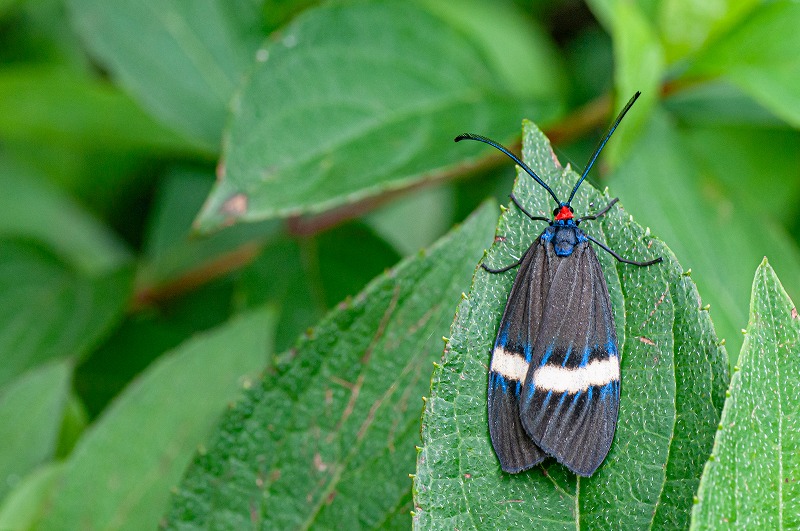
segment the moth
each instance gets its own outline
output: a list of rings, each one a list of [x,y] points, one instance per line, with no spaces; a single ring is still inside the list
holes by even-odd
[[[576,218],[570,203],[605,145],[641,92],[636,92],[621,111],[596,148],[567,201],[560,201],[553,191],[538,175],[507,148],[483,136],[468,133],[457,136],[455,141],[474,140],[488,144],[507,155],[550,194],[557,204],[552,219],[531,214],[512,193],[511,200],[529,219],[548,222],[547,226],[517,262],[498,269],[481,264],[486,271],[496,274],[519,268],[508,298],[491,355],[488,383],[488,420],[491,441],[503,471],[516,473],[532,468],[550,455],[578,476],[591,476],[603,462],[611,446],[617,422],[620,396],[620,357],[607,285],[592,242],[621,262],[637,266],[648,266],[661,262],[661,257],[643,262],[627,260],[578,227],[583,221],[596,220],[608,212],[617,199],[595,214]]]

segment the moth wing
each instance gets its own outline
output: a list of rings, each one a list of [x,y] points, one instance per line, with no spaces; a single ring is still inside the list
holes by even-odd
[[[554,270],[528,372],[523,385],[520,410],[523,427],[537,445],[573,472],[582,476],[591,476],[605,459],[613,439],[618,415],[620,384],[619,359],[614,322],[607,287],[597,256],[588,242],[581,242],[569,257],[554,258]]]
[[[545,248],[538,237],[523,257],[505,307],[493,350],[489,374],[487,407],[490,434],[493,447],[504,471],[515,473],[534,467],[545,459],[546,455],[529,437],[522,425],[520,417],[520,401],[523,382],[527,374],[532,352],[532,344],[540,323],[549,282],[549,272]]]

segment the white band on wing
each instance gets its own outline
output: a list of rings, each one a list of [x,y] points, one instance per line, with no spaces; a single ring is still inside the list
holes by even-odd
[[[590,386],[603,386],[614,381],[620,381],[619,360],[615,355],[603,360],[595,360],[583,367],[572,368],[550,365],[545,365],[536,369],[533,375],[533,382],[536,389],[541,390],[574,394],[580,391],[587,391]]]
[[[493,351],[491,363],[491,371],[498,373],[508,380],[523,382],[527,374],[529,365],[525,360],[523,356],[517,353],[505,351],[503,348],[498,346]]]

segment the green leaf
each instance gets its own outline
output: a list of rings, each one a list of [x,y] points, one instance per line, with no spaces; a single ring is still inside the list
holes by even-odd
[[[712,175],[719,181],[719,187],[729,193],[731,201],[738,205],[746,206],[754,217],[763,217],[765,213],[774,220],[792,220],[800,213],[800,179],[795,179],[800,163],[800,131],[786,127],[710,126],[696,124],[681,130],[682,136],[702,171]],[[768,168],[768,177],[764,172]]]
[[[507,0],[489,3],[478,0],[463,0],[456,2],[445,0],[421,0],[420,4],[475,40],[475,45],[482,50],[482,54],[510,90],[520,98],[535,97],[554,101],[563,99],[566,88],[564,67],[558,50],[543,27],[525,12]]]
[[[722,0],[718,2],[688,2],[684,0],[662,0],[659,4],[658,28],[665,48],[668,62],[672,63],[678,61],[695,52],[715,37],[722,33],[741,20],[754,6],[758,4],[758,0]]]
[[[632,2],[617,2],[613,22],[613,27],[615,84],[617,89],[615,109],[621,109],[637,90],[643,94],[637,101],[635,111],[626,115],[625,126],[618,129],[613,143],[609,144],[605,155],[611,164],[616,165],[640,133],[660,95],[660,87],[665,66],[664,53],[655,30],[637,4]]]
[[[56,449],[56,458],[60,459],[68,455],[72,450],[89,423],[87,411],[83,402],[74,392],[70,392],[64,408],[62,422],[60,428],[58,440],[58,445]],[[73,388],[75,378],[73,374]]]
[[[680,132],[663,111],[656,109],[651,120],[632,149],[628,157],[608,180],[634,216],[647,218],[653,229],[667,241],[681,262],[691,269],[704,301],[711,304],[716,331],[736,353],[741,345],[741,330],[747,321],[745,309],[752,268],[767,254],[774,256],[774,262],[794,278],[800,278],[800,254],[796,245],[777,222],[761,212],[754,212],[744,203],[734,202],[736,198],[725,184],[726,180],[735,179],[736,174],[719,178],[711,171],[721,166],[706,166],[701,159],[695,159]],[[760,168],[758,172],[762,175],[766,168]]]
[[[800,127],[800,58],[797,52],[800,47],[800,4],[789,0],[782,0],[758,5],[738,24],[707,47],[700,53],[686,73],[691,76],[722,76],[740,87],[755,99],[794,127]]]
[[[375,279],[359,296],[342,304],[309,333],[225,419],[210,449],[198,456],[183,483],[169,515],[169,528],[262,528],[266,529],[333,528],[344,522],[355,528],[407,528],[411,501],[409,474],[413,469],[419,425],[419,398],[428,386],[431,362],[439,357],[442,335],[483,249],[491,240],[492,209],[484,207],[430,250],[402,262],[399,266]]]
[[[75,375],[75,386],[91,418],[99,415],[116,396],[139,374],[156,359],[197,334],[219,326],[230,319],[235,313],[231,303],[234,298],[234,283],[232,278],[226,277],[205,284],[181,296],[175,295],[156,304],[142,306],[138,312],[130,312],[109,337],[78,366]]]
[[[38,465],[54,457],[59,430],[67,397],[72,372],[71,363],[60,362],[41,366],[24,374],[0,389],[0,440],[4,441],[0,459],[0,502],[16,483]]]
[[[79,523],[82,529],[151,529],[156,527],[169,499],[170,488],[177,482],[196,448],[200,444],[226,404],[236,399],[242,388],[251,385],[250,378],[263,367],[270,353],[274,318],[271,312],[263,310],[234,320],[212,332],[197,336],[158,361],[124,392],[83,437],[70,457],[50,507],[39,529],[62,529],[65,522]]]
[[[701,126],[740,126],[781,129],[789,129],[785,123],[755,101],[738,87],[723,80],[690,86],[671,94],[663,100],[663,104],[683,127],[689,128]]]
[[[64,469],[64,464],[59,462],[53,462],[38,468],[21,480],[5,499],[0,502],[0,529],[32,529],[35,523],[46,508],[48,499],[52,494]]]
[[[225,1],[215,0],[145,0],[134,2],[119,0],[96,2],[92,0],[68,0],[68,4],[76,27],[94,54],[132,95],[162,123],[187,136],[200,147],[213,153],[218,149],[229,101],[243,74],[251,65],[253,54],[263,36],[258,23],[258,5],[248,0]]]
[[[688,526],[691,498],[712,444],[727,379],[726,351],[718,345],[708,314],[701,309],[695,287],[663,242],[652,238],[617,205],[600,221],[586,222],[583,229],[625,257],[636,261],[663,255],[665,262],[648,268],[618,263],[607,253],[598,251],[614,309],[622,360],[622,394],[617,432],[607,460],[591,478],[578,478],[551,460],[530,471],[516,475],[502,473],[489,440],[486,409],[487,365],[502,311],[515,274],[491,274],[478,268],[470,294],[460,305],[445,351],[444,362],[435,371],[423,418],[423,447],[418,458],[415,484],[415,528],[501,529],[516,528],[558,529],[575,528],[678,528]],[[500,218],[495,244],[485,260],[492,268],[508,264],[523,253],[543,227],[513,207]],[[566,197],[579,176],[558,166],[546,137],[532,124],[526,122],[523,138],[523,158],[562,197]],[[514,193],[533,215],[549,216],[554,204],[551,197],[525,174],[520,172]],[[610,199],[585,183],[573,201],[576,212],[589,214],[602,208]]]
[[[365,222],[390,243],[403,255],[410,255],[429,245],[449,230],[455,219],[456,192],[453,184],[449,183],[442,186],[430,187],[402,197],[368,214],[365,218]]]
[[[268,303],[280,309],[280,315],[276,337],[276,351],[290,348],[302,333],[321,319],[327,311],[346,298],[355,295],[373,278],[397,262],[400,257],[387,243],[359,223],[351,223],[312,237],[299,239],[279,238],[271,244],[245,269],[237,277],[236,302],[249,307]]]
[[[0,352],[5,353],[0,369],[0,386],[38,364],[53,359],[61,359],[83,356],[121,315],[129,295],[132,282],[132,273],[129,268],[122,268],[103,275],[89,276],[81,274],[42,248],[28,241],[0,239]]]
[[[214,270],[223,271],[227,261],[245,263],[259,252],[266,242],[275,236],[281,228],[281,223],[277,221],[231,227],[210,235],[197,235],[192,228],[192,223],[212,185],[213,177],[209,172],[186,169],[179,169],[171,172],[166,176],[159,191],[149,222],[143,259],[137,275],[139,286],[148,289],[157,289],[160,285],[205,272],[210,276]]]
[[[4,191],[0,196],[0,238],[36,240],[43,243],[53,252],[79,270],[91,274],[104,273],[126,264],[130,259],[130,253],[111,231],[94,219],[61,190],[4,159],[0,159],[0,189]]]
[[[131,149],[191,153],[197,150],[146,115],[130,98],[111,85],[82,77],[75,72],[50,66],[38,67],[7,68],[0,70],[0,136],[6,140],[23,140],[38,143],[54,143],[94,150],[100,148],[116,150]]]
[[[520,115],[543,115],[543,104],[513,96],[483,58],[481,48],[468,37],[413,4],[384,1],[329,4],[307,12],[282,32],[281,38],[257,53],[260,60],[235,104],[220,179],[198,219],[199,228],[209,230],[237,220],[253,220],[304,213],[314,213],[398,189],[407,188],[430,178],[442,178],[465,154],[450,140],[459,132],[475,130],[505,141],[513,136]]]
[[[692,515],[692,529],[748,528],[753,529],[788,529],[800,526],[800,484],[796,475],[800,469],[800,403],[798,399],[800,387],[800,324],[796,307],[784,290],[775,272],[764,258],[755,275],[750,306],[750,318],[738,365],[731,382],[711,457],[705,468]]]

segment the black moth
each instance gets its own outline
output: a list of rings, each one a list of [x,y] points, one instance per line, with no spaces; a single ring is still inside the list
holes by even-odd
[[[604,460],[609,450],[617,424],[620,390],[620,358],[607,286],[591,241],[622,262],[639,266],[647,266],[660,262],[661,257],[645,262],[628,261],[577,227],[582,221],[596,219],[605,214],[618,200],[613,200],[597,214],[576,218],[570,203],[607,141],[640,94],[638,91],[624,107],[599,144],[566,202],[562,202],[536,173],[506,148],[481,135],[461,134],[454,141],[468,139],[487,143],[506,154],[549,192],[557,204],[551,219],[531,215],[512,194],[512,202],[532,220],[548,221],[549,225],[516,263],[496,270],[482,264],[489,273],[501,273],[520,266],[502,317],[492,353],[488,387],[488,421],[492,444],[504,472],[516,473],[532,468],[550,455],[574,473],[583,476],[591,476]]]

